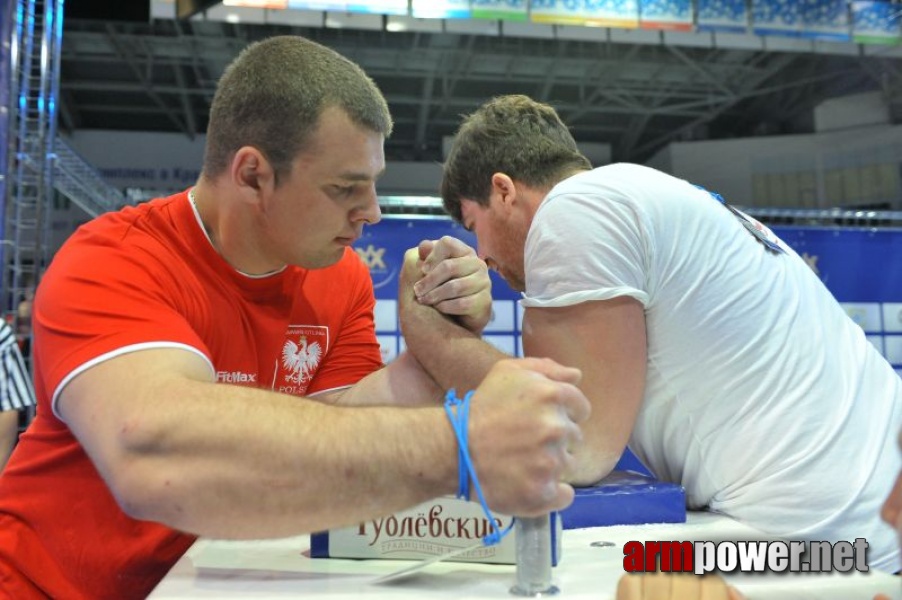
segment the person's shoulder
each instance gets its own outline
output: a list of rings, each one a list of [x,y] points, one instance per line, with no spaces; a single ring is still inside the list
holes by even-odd
[[[179,201],[184,201],[184,193],[155,199],[135,205],[128,205],[117,210],[101,214],[77,228],[59,251],[66,253],[93,246],[108,247],[124,241],[127,237],[132,239],[148,234],[155,238],[160,231],[174,230],[178,213],[185,208],[180,206]]]
[[[641,165],[629,163],[614,163],[577,174],[563,181],[553,188],[548,197],[570,195],[576,197],[601,197],[610,201],[617,201],[627,204],[637,204],[644,205],[650,202],[656,202],[690,190],[695,194],[696,188],[685,181],[660,170]]]
[[[653,168],[633,163],[613,163],[601,166],[576,174],[561,183],[569,182],[574,185],[597,184],[601,183],[611,186],[664,177],[669,178],[670,176],[663,172]]]
[[[566,204],[569,198],[570,203],[581,204],[588,198],[603,197],[607,199],[630,196],[629,192],[631,184],[646,174],[648,168],[626,163],[615,163],[580,172],[573,175],[561,181],[550,190],[543,203],[543,207],[549,204],[552,199],[559,205]]]
[[[153,270],[162,271],[173,268],[171,257],[185,244],[183,232],[177,223],[188,217],[174,215],[172,208],[177,204],[179,195],[153,200],[100,215],[77,229],[64,243],[55,254],[47,273],[50,280],[69,281],[74,279],[104,277],[114,272],[120,274],[137,269],[143,271]]]
[[[3,348],[16,342],[15,333],[10,323],[5,320],[7,319],[0,319],[0,348]]]

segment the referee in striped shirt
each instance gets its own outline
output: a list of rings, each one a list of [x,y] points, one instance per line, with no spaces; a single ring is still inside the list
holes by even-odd
[[[35,405],[35,396],[31,379],[18,345],[14,331],[4,319],[0,319],[0,471],[2,471],[16,443],[18,435],[19,411]]]

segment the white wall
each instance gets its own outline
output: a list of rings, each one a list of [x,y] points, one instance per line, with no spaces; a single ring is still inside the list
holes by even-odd
[[[192,142],[185,135],[174,133],[132,132],[91,130],[76,132],[65,140],[113,186],[120,189],[135,188],[168,191],[181,190],[193,184],[199,175],[202,163],[205,136],[199,135]],[[441,176],[441,165],[437,163],[403,162],[391,162],[386,165],[386,172],[377,187],[381,195],[438,195]]]
[[[902,126],[878,125],[806,135],[771,136],[740,139],[673,143],[655,155],[647,164],[721,193],[732,203],[748,206],[830,207],[840,205],[848,206],[888,199],[895,208],[902,208],[900,174],[902,159]],[[76,133],[67,141],[116,188],[146,188],[166,191],[184,189],[196,180],[202,162],[204,137],[199,135],[193,142],[182,134],[108,131],[85,131]],[[378,187],[380,195],[438,195],[442,166],[438,163],[390,162]],[[604,164],[596,155],[594,164]]]
[[[118,189],[137,188],[168,190],[184,189],[195,182],[199,174],[202,161],[205,136],[201,135],[191,141],[186,135],[171,133],[133,132],[86,130],[76,132],[66,140],[88,163],[98,170],[107,182]]]
[[[646,166],[657,169],[664,172],[673,174],[673,165],[672,152],[674,144],[670,144],[659,151],[653,156],[645,162]]]
[[[901,206],[899,174],[902,157],[902,126],[877,125],[873,126],[807,135],[771,136],[740,139],[673,143],[649,160],[651,165],[720,193],[732,203],[750,206],[800,206],[809,208],[861,204],[885,199],[893,203],[894,208]]]
[[[815,127],[815,131],[822,132],[873,125],[890,124],[890,110],[883,92],[878,91],[855,94],[829,99],[816,106],[813,112]]]
[[[442,165],[436,162],[404,162],[394,161],[387,163],[385,173],[377,185],[377,192],[381,195],[404,195],[427,196],[438,196],[440,187],[442,172]]]

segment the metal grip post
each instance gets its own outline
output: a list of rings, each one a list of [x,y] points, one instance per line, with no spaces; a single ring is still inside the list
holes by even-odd
[[[515,526],[516,562],[516,584],[511,588],[510,593],[519,596],[539,597],[558,593],[559,589],[551,583],[552,559],[552,541],[550,519],[549,514],[534,518],[517,518]]]

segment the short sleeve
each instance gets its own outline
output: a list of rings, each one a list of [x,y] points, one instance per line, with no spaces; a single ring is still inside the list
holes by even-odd
[[[185,317],[185,307],[178,306],[184,299],[187,282],[165,265],[167,253],[162,247],[138,246],[128,251],[105,240],[93,240],[89,238],[63,248],[57,255],[38,288],[34,308],[34,350],[36,382],[55,400],[61,388],[73,375],[105,358],[136,349],[155,347],[181,347],[194,351],[209,360],[209,350]]]
[[[525,307],[558,307],[624,296],[633,297],[645,305],[649,302],[648,273],[652,249],[647,218],[633,203],[624,198],[588,192],[571,192],[556,194],[552,193],[537,211],[526,241],[525,257],[526,290],[521,304]]]

